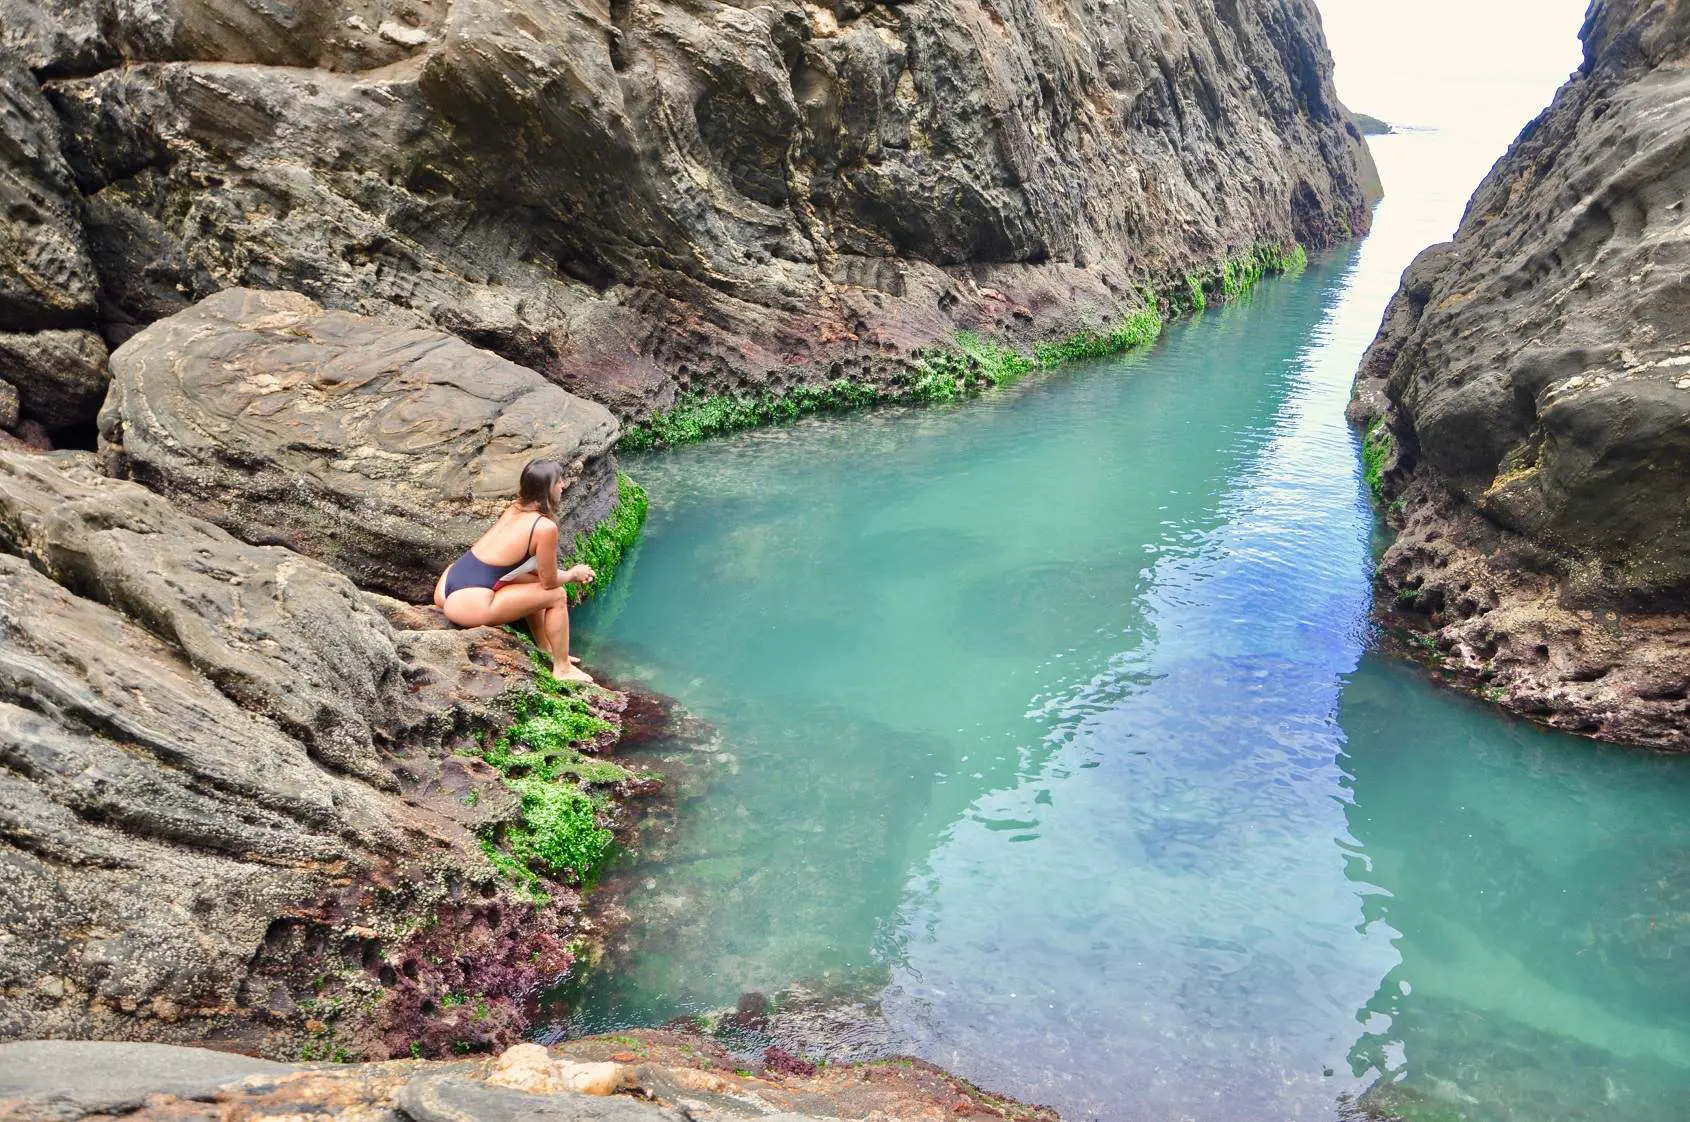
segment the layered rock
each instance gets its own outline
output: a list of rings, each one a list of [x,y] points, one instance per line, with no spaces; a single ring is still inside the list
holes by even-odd
[[[612,450],[618,427],[610,413],[551,384],[533,372],[435,330],[397,327],[341,311],[326,311],[300,294],[228,289],[151,326],[114,352],[112,390],[100,415],[101,449],[109,472],[138,480],[177,504],[250,542],[278,544],[327,562],[366,588],[412,601],[428,601],[439,573],[479,536],[515,494],[520,470],[532,458],[556,458],[568,469],[560,519],[565,545],[608,513],[617,495]]]
[[[106,346],[90,328],[95,324],[98,278],[81,230],[81,201],[61,153],[60,125],[33,77],[13,53],[0,57],[0,384],[9,403],[0,413],[0,428],[17,432],[23,424],[38,426],[43,433],[88,425],[93,419],[106,388]]]
[[[108,297],[103,322],[112,339],[227,286],[293,289],[331,306],[452,331],[630,416],[670,402],[676,393],[839,377],[896,379],[916,352],[974,328],[1023,342],[1105,325],[1140,304],[1142,290],[1268,243],[1317,246],[1366,228],[1365,145],[1333,93],[1329,62],[1312,0],[1045,0],[1025,6],[929,0],[898,4],[689,5],[659,0],[480,0],[399,5],[363,0],[298,7],[171,0],[158,4],[61,0],[5,0],[7,37],[48,85],[86,212],[87,237]]]
[[[531,680],[526,651],[501,631],[399,630],[339,572],[280,548],[247,545],[135,485],[95,475],[86,456],[45,457],[0,451],[0,895],[0,1039],[55,1036],[218,1042],[273,1054],[297,1055],[302,1046],[374,1056],[508,1043],[522,1031],[534,989],[567,968],[577,897],[560,885],[544,907],[504,886],[485,857],[479,835],[517,818],[519,807],[490,766],[452,753],[510,722],[511,701]],[[451,992],[480,994],[476,1009],[445,1009]]]
[[[1411,266],[1361,370],[1352,416],[1376,424],[1369,444],[1404,528],[1379,567],[1383,588],[1397,609],[1434,633],[1443,664],[1505,707],[1561,727],[1624,742],[1690,750],[1690,306],[1690,229],[1684,214],[1690,173],[1690,16],[1680,7],[1633,0],[1598,0],[1584,24],[1585,62],[1542,115],[1528,126],[1476,193],[1454,242],[1428,250]]]

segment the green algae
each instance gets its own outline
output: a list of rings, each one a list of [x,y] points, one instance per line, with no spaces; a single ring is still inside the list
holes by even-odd
[[[1384,502],[1384,488],[1383,471],[1393,449],[1393,439],[1382,418],[1376,418],[1366,431],[1362,451],[1364,480],[1375,502]]]
[[[576,586],[573,595],[577,602],[587,599],[609,584],[637,541],[649,509],[649,500],[643,488],[625,473],[617,473],[617,498],[610,513],[590,530],[577,535],[572,552],[562,565],[566,569],[578,564],[586,564],[595,571],[595,580],[589,584]]]
[[[750,394],[684,394],[672,406],[626,428],[618,447],[629,452],[684,445],[731,432],[787,422],[809,414],[852,410],[879,404],[929,404],[953,401],[1013,383],[1024,374],[1074,361],[1120,353],[1153,343],[1164,327],[1163,306],[1175,315],[1204,310],[1210,302],[1236,300],[1267,275],[1298,272],[1308,263],[1303,246],[1262,245],[1201,272],[1186,274],[1181,283],[1160,294],[1146,287],[1143,306],[1107,329],[1075,333],[1067,338],[1036,343],[1029,355],[1004,342],[969,331],[957,332],[950,347],[936,347],[921,354],[907,376],[886,386],[843,378],[820,385],[796,385],[782,391],[763,390]]]
[[[483,829],[479,840],[491,865],[537,903],[547,899],[542,878],[568,877],[583,883],[588,882],[614,841],[611,832],[597,823],[600,800],[588,789],[632,778],[633,774],[616,764],[586,756],[581,747],[616,727],[593,712],[584,691],[594,688],[561,682],[541,667],[536,650],[535,687],[516,699],[512,726],[476,753],[499,773],[520,804],[519,821]]]

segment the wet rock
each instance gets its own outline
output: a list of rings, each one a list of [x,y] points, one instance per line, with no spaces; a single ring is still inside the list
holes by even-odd
[[[1690,748],[1690,705],[1685,699],[1690,603],[1690,319],[1683,276],[1690,236],[1681,213],[1687,170],[1690,27],[1666,8],[1625,0],[1601,0],[1585,22],[1585,62],[1482,183],[1453,242],[1427,251],[1411,267],[1362,368],[1352,418],[1382,421],[1395,449],[1387,484],[1408,527],[1380,566],[1386,595],[1419,610],[1443,647],[1484,677],[1481,691],[1512,708],[1591,735],[1665,747]],[[1591,624],[1617,620],[1610,637]]]
[[[143,63],[93,72],[64,66],[50,82],[113,312],[146,323],[227,286],[295,289],[331,306],[452,331],[625,414],[642,414],[685,390],[729,390],[846,376],[885,380],[909,372],[913,353],[973,327],[1028,341],[1101,325],[1138,306],[1141,289],[1266,243],[1321,246],[1369,224],[1365,144],[1333,93],[1330,63],[1310,0],[1244,5],[1208,0],[1133,0],[1060,18],[1039,7],[998,12],[930,0],[897,5],[693,7],[656,0],[601,6],[581,3],[323,4],[302,19],[267,5],[114,4],[100,34],[104,57]],[[64,28],[30,33],[34,43],[82,41],[71,12]]]
[[[439,573],[480,534],[515,493],[520,469],[531,458],[548,457],[564,462],[568,473],[561,514],[563,544],[607,514],[615,495],[612,447],[618,426],[605,408],[567,394],[534,373],[437,331],[399,327],[321,307],[298,294],[231,289],[148,328],[113,353],[113,387],[99,418],[102,454],[113,473],[128,476],[248,542],[280,545],[331,564],[362,586],[411,601],[428,601]]]
[[[1663,750],[1690,751],[1690,620],[1678,613],[1636,613],[1568,604],[1557,556],[1519,541],[1456,500],[1430,478],[1414,478],[1402,494],[1406,507],[1398,536],[1381,561],[1378,575],[1388,621],[1404,629],[1428,632],[1428,639],[1410,649],[1447,681],[1520,716],[1572,733]]]

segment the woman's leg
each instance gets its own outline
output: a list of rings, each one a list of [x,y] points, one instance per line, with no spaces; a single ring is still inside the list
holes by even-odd
[[[438,580],[434,590],[433,599],[434,605],[438,608],[444,608],[446,596],[445,585],[447,573],[443,572]]]
[[[564,603],[567,596],[567,588],[546,589],[535,583],[510,584],[496,591],[484,588],[461,588],[445,599],[443,609],[449,620],[461,627],[508,624],[521,620],[543,609]]]
[[[453,623],[466,627],[512,623],[519,619],[527,620],[536,642],[553,654],[553,675],[562,680],[590,682],[592,678],[572,664],[568,651],[567,585],[551,590],[532,583],[506,585],[496,591],[481,588],[456,590],[446,601],[444,612]]]
[[[555,607],[540,610],[526,618],[527,625],[536,644],[551,655],[554,667],[563,665],[568,661],[567,644],[567,618],[565,614],[561,625],[558,618],[566,609]]]

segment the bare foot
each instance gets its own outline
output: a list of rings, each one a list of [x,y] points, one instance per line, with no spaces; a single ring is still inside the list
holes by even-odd
[[[589,684],[594,683],[594,679],[588,674],[577,666],[572,664],[561,672],[554,671],[554,677],[561,681],[574,682]]]

